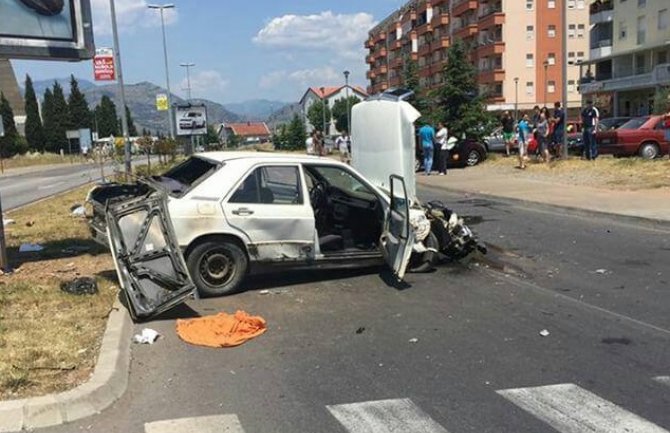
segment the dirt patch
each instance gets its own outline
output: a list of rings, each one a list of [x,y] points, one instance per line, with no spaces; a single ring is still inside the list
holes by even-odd
[[[7,213],[6,218],[14,219],[15,223],[6,227],[6,233],[9,261],[14,272],[0,276],[0,399],[14,399],[67,390],[87,380],[92,373],[109,312],[118,293],[117,281],[111,257],[106,250],[91,241],[86,220],[71,216],[71,207],[76,203],[83,203],[90,185],[65,194]],[[96,280],[100,291],[94,295],[71,295],[60,290],[61,283],[79,276],[93,276]],[[44,250],[32,253],[18,253],[19,246],[24,243],[34,243],[43,246]]]
[[[670,160],[666,157],[650,161],[639,158],[614,158],[610,156],[603,156],[594,161],[590,161],[574,158],[553,161],[547,164],[531,159],[526,170],[514,170],[518,162],[517,157],[503,157],[494,153],[480,166],[482,170],[492,170],[496,172],[504,172],[516,176],[545,181],[554,181],[560,183],[621,190],[632,190],[670,188]]]

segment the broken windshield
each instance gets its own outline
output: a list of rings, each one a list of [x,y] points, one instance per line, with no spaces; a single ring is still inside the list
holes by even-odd
[[[170,195],[176,196],[180,196],[184,194],[193,186],[205,178],[217,169],[218,165],[216,162],[199,157],[192,157],[172,168],[160,176],[154,176],[152,179],[162,185]]]

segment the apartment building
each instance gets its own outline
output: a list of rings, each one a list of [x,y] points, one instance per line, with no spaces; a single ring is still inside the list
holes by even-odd
[[[563,30],[561,8],[567,1],[568,61],[569,66],[567,79],[569,106],[580,106],[580,97],[577,84],[580,74],[578,62],[587,60],[589,46],[588,42],[589,12],[584,0],[451,0],[413,0],[411,0],[370,30],[365,46],[370,51],[366,59],[368,65],[369,93],[377,93],[390,87],[401,86],[406,59],[411,58],[418,62],[421,87],[432,89],[442,84],[442,72],[451,38],[462,40],[468,49],[470,60],[478,70],[478,81],[481,91],[489,95],[489,110],[514,109],[517,104],[520,110],[537,105],[551,104],[560,99],[563,84],[562,67],[563,58],[561,49]]]
[[[602,111],[608,112],[615,116],[632,116],[649,114],[652,108],[654,95],[658,86],[670,86],[670,0],[600,0],[590,4],[591,43],[589,61],[582,65],[580,91],[586,96],[594,99]]]

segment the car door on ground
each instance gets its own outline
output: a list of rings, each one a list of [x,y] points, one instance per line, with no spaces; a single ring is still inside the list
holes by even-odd
[[[222,204],[225,217],[230,225],[243,233],[246,237],[245,241],[251,259],[257,261],[299,261],[311,259],[314,255],[315,227],[314,214],[308,202],[301,169],[298,164],[292,165],[267,164],[254,167],[224,199]]]

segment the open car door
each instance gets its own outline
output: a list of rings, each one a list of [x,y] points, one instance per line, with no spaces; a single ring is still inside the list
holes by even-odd
[[[149,317],[167,310],[182,302],[193,293],[196,289],[189,275],[173,229],[167,208],[165,194],[157,192],[108,206],[106,213],[108,239],[120,283],[126,295],[131,316],[135,319]]]
[[[401,176],[394,175],[389,176],[390,192],[390,206],[385,220],[384,229],[381,238],[381,247],[384,257],[398,279],[402,280],[404,276],[411,255],[415,239],[415,234],[410,224],[409,211],[409,202],[404,180]]]

